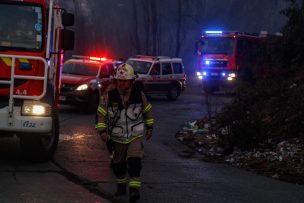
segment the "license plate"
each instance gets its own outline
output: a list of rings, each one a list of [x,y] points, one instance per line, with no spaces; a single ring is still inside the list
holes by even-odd
[[[218,73],[211,73],[212,76],[218,76]]]
[[[66,97],[64,96],[60,96],[59,99],[61,101],[66,101]]]

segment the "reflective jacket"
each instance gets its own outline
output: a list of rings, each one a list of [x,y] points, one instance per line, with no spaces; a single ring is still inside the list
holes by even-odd
[[[101,101],[97,111],[98,115],[98,123],[96,124],[96,128],[100,133],[106,131],[110,136],[113,141],[126,144],[144,135],[145,128],[152,128],[154,124],[154,120],[152,110],[152,106],[147,100],[143,92],[134,88],[132,88],[128,102],[124,105],[117,89],[110,90],[105,96],[101,97]]]

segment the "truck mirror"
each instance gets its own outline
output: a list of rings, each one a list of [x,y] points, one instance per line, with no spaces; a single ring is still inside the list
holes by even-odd
[[[74,40],[75,38],[74,31],[65,29],[63,30],[62,31],[62,49],[65,50],[70,50],[74,49]]]
[[[63,12],[62,17],[62,22],[63,26],[73,26],[74,24],[74,14],[65,12]]]

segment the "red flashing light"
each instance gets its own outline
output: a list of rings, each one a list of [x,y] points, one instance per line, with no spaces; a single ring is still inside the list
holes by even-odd
[[[90,56],[89,58],[90,60],[99,61],[105,61],[108,59],[104,57],[94,57]]]

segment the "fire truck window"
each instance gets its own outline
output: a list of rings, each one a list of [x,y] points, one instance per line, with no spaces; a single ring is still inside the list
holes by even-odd
[[[172,74],[172,72],[171,63],[163,63],[162,66],[162,75],[165,75]]]
[[[161,64],[157,63],[155,64],[154,64],[150,72],[150,75],[160,75],[160,65]]]
[[[232,54],[234,50],[235,44],[235,40],[234,38],[216,37],[209,37],[203,39],[202,50],[202,54]]]
[[[30,51],[36,51],[40,50],[42,45],[43,27],[43,21],[42,8],[40,7],[29,5],[1,4],[0,11],[0,23],[1,27],[0,46],[4,46],[13,49],[24,49]]]
[[[183,68],[181,63],[173,63],[173,69],[175,74],[182,74],[183,72]]]

